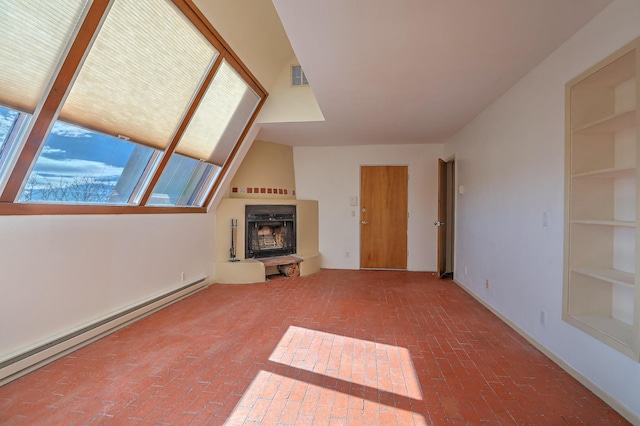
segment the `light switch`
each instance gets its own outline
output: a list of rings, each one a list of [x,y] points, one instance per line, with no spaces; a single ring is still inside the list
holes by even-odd
[[[458,193],[461,194],[465,193],[464,192],[464,187],[463,185],[459,185],[458,189]]]
[[[358,205],[357,196],[350,196],[349,199],[349,205],[352,206],[356,206]]]

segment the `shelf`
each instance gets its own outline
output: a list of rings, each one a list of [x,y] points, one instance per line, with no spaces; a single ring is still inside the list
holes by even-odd
[[[633,340],[633,328],[631,325],[610,317],[597,316],[593,315],[578,315],[573,317],[573,318],[583,323],[589,327],[598,331],[613,339],[627,347],[631,348]]]
[[[632,227],[636,226],[636,221],[628,221],[606,220],[571,220],[572,225],[573,224],[599,225],[606,226]]]
[[[596,120],[581,126],[573,130],[573,134],[588,133],[611,133],[635,125],[635,108],[616,113],[604,118]]]
[[[620,179],[631,178],[635,178],[636,172],[635,167],[631,166],[632,167],[614,168],[610,168],[590,171],[576,174],[572,175],[572,178],[594,177],[601,178],[616,178]]]
[[[587,276],[627,287],[634,288],[635,281],[634,274],[626,272],[610,269],[579,268],[572,268],[571,271],[577,273]]]

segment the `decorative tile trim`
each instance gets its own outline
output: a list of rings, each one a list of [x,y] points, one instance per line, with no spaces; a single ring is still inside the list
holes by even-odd
[[[289,195],[296,196],[296,191],[291,189],[277,188],[255,187],[232,187],[231,192],[235,194],[268,194],[285,195]]]

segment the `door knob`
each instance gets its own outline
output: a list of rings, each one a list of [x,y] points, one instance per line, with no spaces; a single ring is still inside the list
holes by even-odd
[[[443,222],[437,221],[433,223],[435,224],[434,225],[439,227],[445,225],[445,223]]]
[[[362,208],[362,211],[363,213],[367,211],[366,208]]]
[[[362,222],[361,220],[361,224],[365,225],[369,223],[369,222],[363,220]]]

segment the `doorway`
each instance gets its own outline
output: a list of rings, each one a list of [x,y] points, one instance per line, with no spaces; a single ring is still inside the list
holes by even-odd
[[[438,217],[434,225],[438,227],[437,268],[437,273],[440,277],[453,279],[454,263],[454,243],[455,217],[454,213],[455,209],[455,160],[445,161],[439,158],[438,163]]]
[[[360,269],[407,269],[408,196],[408,166],[361,166],[360,257]]]

